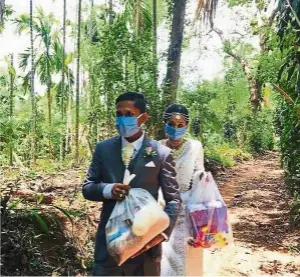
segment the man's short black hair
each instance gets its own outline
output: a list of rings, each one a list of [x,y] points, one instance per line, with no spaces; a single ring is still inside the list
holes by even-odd
[[[119,102],[126,101],[132,101],[134,102],[134,106],[139,109],[141,113],[147,112],[146,111],[146,102],[147,102],[143,94],[135,92],[126,92],[122,94],[116,99],[116,106]]]

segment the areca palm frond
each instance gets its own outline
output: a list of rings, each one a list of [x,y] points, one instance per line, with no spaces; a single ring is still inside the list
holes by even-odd
[[[63,47],[59,41],[57,40],[55,40],[53,44],[53,54],[55,58],[55,67],[57,72],[59,72],[62,68],[63,64],[62,63],[63,51]]]
[[[140,30],[144,30],[152,27],[152,17],[150,11],[151,10],[149,6],[146,1],[142,0],[125,0],[124,4],[125,6],[125,11],[124,13],[130,22],[135,32],[139,32]]]
[[[33,23],[33,29],[37,36],[41,37],[45,44],[50,39],[53,32],[52,31],[54,25],[57,21],[55,18],[53,12],[48,15],[45,14],[43,9],[39,6],[37,9],[37,15],[34,15],[32,25]],[[16,28],[19,34],[25,31],[30,31],[30,18],[29,14],[25,13],[25,14],[20,15],[20,17],[16,19],[15,20],[16,26],[17,24]]]
[[[285,34],[288,30],[288,25],[290,24],[294,27],[298,29],[300,28],[299,19],[300,21],[300,1],[296,0],[280,0],[278,5],[279,7],[279,29],[278,33],[281,40],[282,40]]]
[[[65,67],[64,71],[66,75],[67,78],[69,78],[73,79],[73,80],[69,80],[72,82],[70,83],[74,82],[74,77],[72,72],[70,75],[72,75],[72,76],[68,76],[68,72],[70,71],[69,64],[72,63],[73,59],[73,53],[65,54],[65,57],[64,64],[62,64],[63,50],[63,45],[57,40],[55,40],[53,46],[53,51],[54,65],[56,69],[57,73],[61,71],[63,65]]]
[[[25,49],[24,53],[22,53],[19,55],[20,59],[19,66],[22,70],[26,70],[27,66],[28,66],[30,61],[29,60],[30,56],[31,58],[31,50],[32,49],[28,48],[26,49]]]
[[[37,73],[40,78],[41,85],[42,84],[46,84],[50,82],[51,82],[51,75],[54,71],[54,59],[52,55],[48,55],[44,53],[41,55],[40,56],[36,65]]]
[[[64,88],[62,91],[62,81],[60,81],[53,88],[56,93],[55,94],[57,105],[60,106],[61,104],[61,92],[64,91],[64,95],[65,101],[68,97],[72,92],[72,85],[68,83],[64,83]],[[73,79],[73,84],[74,82],[74,77]]]
[[[0,0],[0,34],[3,31],[5,23],[13,13],[12,5],[9,5],[5,4],[5,0]]]
[[[25,13],[25,14],[20,15],[20,17],[15,19],[16,27],[18,33],[20,34],[25,31],[29,32],[30,30],[30,18],[29,14]],[[35,21],[33,19],[33,29],[36,30],[37,26]]]
[[[63,63],[62,64],[63,54],[63,45],[58,41],[60,40],[55,40],[53,46],[53,60],[54,64],[53,65],[55,68],[57,73],[61,71],[64,66],[64,73],[65,79],[69,81],[68,82],[64,82],[64,87],[62,87],[62,78],[54,88],[56,92],[56,100],[59,106],[60,104],[61,106],[61,94],[63,90],[64,92],[64,96],[65,100],[68,95],[71,91],[70,89],[74,84],[74,76],[73,71],[69,68],[69,64],[71,63],[73,59],[73,55],[71,54],[65,54],[65,59]]]
[[[219,0],[198,0],[195,15],[195,19],[197,19],[201,18],[205,23],[210,22],[212,25],[212,20],[215,16],[217,7]],[[202,13],[204,15],[201,17]]]
[[[31,71],[29,71],[22,79],[22,86],[24,90],[24,94],[26,94],[28,90],[29,91],[31,88]]]
[[[3,76],[0,76],[0,85],[1,89],[3,87],[8,87],[9,83],[9,81],[8,81],[6,76],[5,75],[1,75]]]
[[[55,58],[51,52],[52,45],[53,27],[56,21],[53,14],[46,15],[41,7],[37,8],[37,14],[33,18],[33,29],[37,39],[38,37],[42,48],[42,53],[39,55],[35,49],[34,53],[34,57],[38,57],[35,63],[36,72],[37,72],[40,78],[41,83],[44,84],[51,82],[51,75],[55,70],[54,66],[55,62]],[[27,14],[23,14],[15,21],[17,24],[17,29],[19,32],[30,31],[30,16]],[[25,52],[20,55],[20,66],[24,71],[29,64],[29,59],[31,56],[30,49],[26,49]]]

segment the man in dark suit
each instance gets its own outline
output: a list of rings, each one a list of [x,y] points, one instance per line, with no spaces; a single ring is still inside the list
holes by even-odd
[[[116,102],[116,127],[120,136],[110,138],[97,144],[90,167],[84,182],[82,191],[85,198],[89,200],[103,202],[103,207],[96,237],[95,256],[95,260],[93,276],[160,276],[161,242],[168,239],[176,222],[177,217],[181,207],[181,199],[174,166],[173,158],[170,152],[170,149],[145,136],[140,127],[149,119],[146,110],[146,102],[143,95],[135,92],[128,92],[119,96]],[[105,234],[105,226],[117,201],[123,200],[131,188],[142,188],[148,191],[156,200],[158,197],[158,191],[161,187],[166,204],[165,211],[170,219],[170,225],[164,232],[156,237],[145,246],[134,258],[130,259],[119,267],[108,253]],[[130,186],[122,184],[125,168],[126,165],[131,174],[136,174],[136,177],[131,181]],[[131,157],[127,165],[124,159],[124,151],[128,153],[128,149],[131,149]]]

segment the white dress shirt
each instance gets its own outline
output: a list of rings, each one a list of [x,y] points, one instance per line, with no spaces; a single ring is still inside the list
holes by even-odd
[[[135,157],[142,146],[144,140],[145,134],[143,133],[141,137],[135,141],[131,143],[134,148],[134,152],[132,158],[134,158]],[[102,184],[106,185],[103,190],[103,196],[107,199],[112,199],[112,189],[114,185],[114,183],[110,184],[106,184],[104,183]],[[122,145],[122,149],[129,143],[124,137],[121,137]]]

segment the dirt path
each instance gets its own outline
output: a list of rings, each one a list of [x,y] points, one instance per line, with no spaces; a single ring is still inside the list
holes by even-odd
[[[218,178],[222,194],[229,208],[231,221],[233,229],[235,242],[233,246],[224,249],[208,250],[206,248],[204,255],[204,276],[246,276],[263,275],[300,276],[300,258],[299,254],[290,252],[292,246],[299,245],[300,233],[290,229],[287,206],[289,199],[287,198],[283,183],[283,173],[279,166],[279,156],[275,153],[268,153],[267,155],[241,164],[227,172]]]
[[[235,243],[230,247],[212,250],[204,249],[204,276],[255,276],[259,275],[300,276],[300,254],[291,251],[291,247],[300,245],[300,232],[292,231],[288,218],[288,195],[284,190],[283,173],[279,165],[279,156],[275,153],[268,153],[262,157],[240,164],[236,167],[228,170],[216,178],[217,182],[220,186],[221,192],[229,208]],[[22,245],[21,249],[25,249],[23,254],[15,246],[15,252],[27,256],[31,263],[36,255],[44,258],[43,262],[48,268],[41,267],[31,270],[28,262],[22,264],[13,256],[4,263],[10,275],[23,275],[36,272],[46,275],[66,275],[70,274],[81,276],[90,274],[93,257],[94,240],[99,218],[99,210],[101,204],[84,200],[81,193],[82,182],[87,166],[83,166],[79,169],[38,175],[34,178],[28,179],[19,176],[19,172],[10,171],[10,176],[3,183],[1,189],[9,189],[10,184],[15,184],[18,188],[12,198],[32,195],[43,194],[44,198],[38,208],[46,211],[51,207],[51,203],[67,210],[73,214],[83,214],[74,218],[74,229],[72,229],[72,239],[65,239],[67,244],[73,247],[69,254],[61,254],[59,245],[53,250],[55,244],[51,239],[48,243],[55,258],[52,262],[46,259],[49,249],[38,248],[31,253],[27,253],[26,246]],[[8,233],[16,230],[13,219],[6,228]],[[64,218],[65,226],[70,231],[70,222]],[[17,207],[22,210],[22,203]],[[9,176],[5,171],[3,176]],[[41,244],[36,240],[35,245]],[[24,225],[25,231],[28,225]],[[13,182],[9,180],[18,179]],[[11,245],[16,245],[17,241]]]

